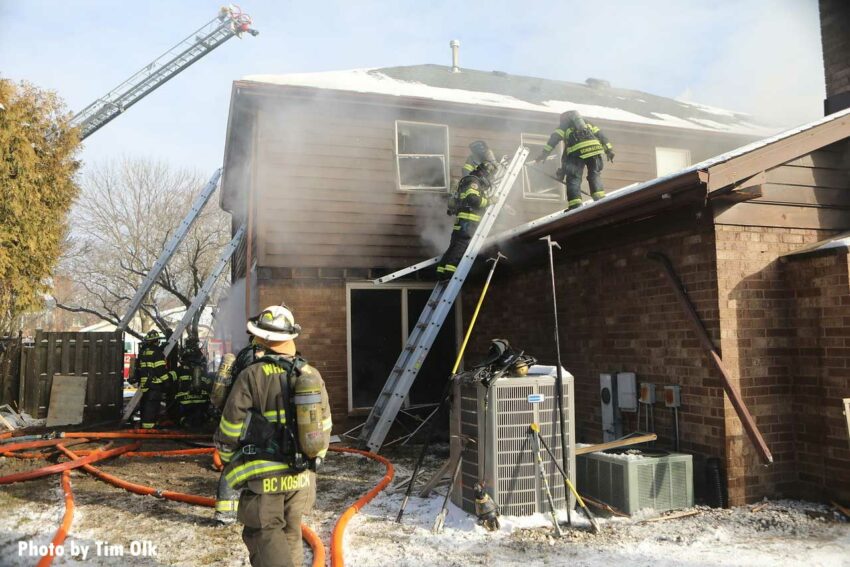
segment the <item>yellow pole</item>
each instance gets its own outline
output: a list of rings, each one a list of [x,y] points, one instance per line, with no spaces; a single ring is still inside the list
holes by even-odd
[[[489,287],[490,282],[496,267],[501,258],[507,258],[501,252],[497,252],[497,258],[488,260],[494,262],[489,273],[475,309],[456,360],[451,372],[452,375],[456,374],[462,359],[466,347],[481,307]]]

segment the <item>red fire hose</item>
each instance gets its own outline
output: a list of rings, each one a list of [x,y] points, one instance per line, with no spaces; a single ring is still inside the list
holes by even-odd
[[[74,456],[72,461],[48,466],[33,470],[0,477],[0,485],[9,484],[21,481],[30,480],[81,467],[86,467],[90,466],[88,463],[99,461],[128,452],[139,447],[140,443],[135,443],[106,451],[93,453],[84,457],[80,457]],[[68,455],[71,452],[60,444],[56,446]]]
[[[65,510],[62,521],[52,541],[52,544],[54,549],[60,546],[64,543],[73,520],[74,504],[74,500],[70,480],[70,470],[65,470],[62,474],[61,482],[64,494]],[[53,559],[53,555],[47,554],[38,562],[37,567],[49,567]]]
[[[352,448],[336,447],[331,447],[330,451],[358,454],[384,464],[386,468],[386,473],[380,482],[372,489],[359,499],[344,512],[337,522],[333,530],[330,550],[332,567],[344,567],[343,537],[345,529],[349,521],[363,506],[369,502],[390,483],[394,475],[394,469],[392,463],[385,458],[377,454]]]

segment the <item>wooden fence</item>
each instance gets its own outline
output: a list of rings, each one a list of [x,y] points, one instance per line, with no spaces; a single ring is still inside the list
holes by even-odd
[[[46,418],[53,378],[55,374],[88,376],[84,417],[85,421],[120,419],[123,399],[123,360],[124,346],[122,332],[94,332],[90,333],[37,331],[32,345],[21,349],[18,406],[35,418]]]
[[[19,399],[20,377],[20,367],[22,343],[22,339],[20,335],[16,337],[0,337],[0,405],[9,404],[16,408]]]

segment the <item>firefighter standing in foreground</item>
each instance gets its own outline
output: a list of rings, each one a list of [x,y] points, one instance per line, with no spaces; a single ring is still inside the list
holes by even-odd
[[[214,439],[222,460],[228,463],[223,474],[232,488],[244,488],[238,504],[238,519],[244,526],[242,537],[248,549],[253,567],[298,566],[302,565],[301,522],[303,514],[311,508],[315,499],[316,469],[326,454],[332,425],[327,394],[319,372],[297,355],[294,340],[301,331],[289,309],[283,306],[271,306],[247,324],[248,330],[265,349],[265,355],[240,373],[227,400]]]
[[[142,429],[151,429],[155,427],[170,378],[162,348],[161,341],[165,338],[156,330],[150,330],[142,342],[138,361],[139,387],[142,393],[140,403],[141,425]]]
[[[561,114],[559,127],[550,136],[541,153],[532,161],[537,162],[544,161],[557,144],[563,141],[564,145],[561,166],[556,175],[559,179],[566,176],[568,211],[582,206],[581,191],[581,181],[583,169],[587,166],[587,177],[593,201],[606,197],[601,177],[603,166],[602,154],[605,154],[609,162],[613,162],[614,157],[613,146],[599,128],[584,120],[577,111],[568,111]]]
[[[486,193],[490,190],[492,178],[497,168],[496,163],[489,161],[482,161],[470,174],[465,176],[459,181],[456,195],[451,198],[447,214],[456,214],[456,221],[454,225],[450,243],[443,255],[436,270],[438,279],[443,280],[450,279],[453,275],[477,228],[484,210],[490,203]]]

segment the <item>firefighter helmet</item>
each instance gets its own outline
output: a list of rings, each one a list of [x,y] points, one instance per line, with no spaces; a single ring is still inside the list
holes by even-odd
[[[158,342],[164,339],[164,335],[156,329],[152,329],[144,336],[143,342],[147,343]]]
[[[266,341],[284,341],[291,340],[297,337],[301,330],[300,325],[296,324],[292,312],[287,307],[279,305],[274,305],[265,309],[253,320],[249,320],[246,327],[248,332]]]
[[[490,179],[496,171],[497,167],[495,163],[490,161],[484,161],[477,167],[475,172],[478,177],[482,177],[489,183]]]

